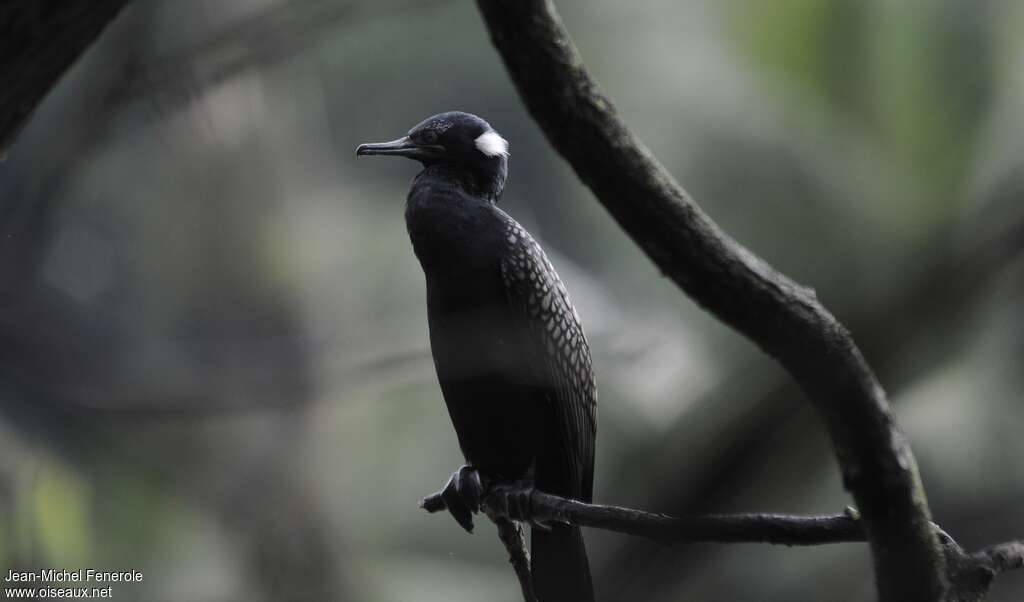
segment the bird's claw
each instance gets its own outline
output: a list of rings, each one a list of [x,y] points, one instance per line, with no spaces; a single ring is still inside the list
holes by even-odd
[[[535,518],[532,508],[531,498],[535,488],[533,480],[521,480],[496,485],[489,494],[489,502],[494,504],[510,519],[526,523],[542,530],[549,531],[553,528],[548,521]]]
[[[484,499],[498,515],[504,516],[511,520],[526,523],[541,530],[550,531],[553,527],[548,520],[538,519],[534,514],[531,501],[535,488],[533,479],[527,479],[489,484],[487,479],[475,468],[465,464],[453,473],[443,490],[439,494],[444,506],[436,506],[436,510],[446,508],[459,525],[469,533],[473,532],[474,525],[472,516],[484,508]]]
[[[455,520],[468,532],[472,533],[473,529],[472,514],[479,512],[484,492],[484,485],[480,474],[473,466],[465,465],[454,472],[445,487],[441,492],[441,496],[447,508]]]

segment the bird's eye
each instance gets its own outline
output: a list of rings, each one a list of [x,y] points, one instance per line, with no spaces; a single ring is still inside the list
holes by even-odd
[[[424,143],[429,144],[435,144],[437,141],[437,133],[432,130],[426,130],[421,136]]]

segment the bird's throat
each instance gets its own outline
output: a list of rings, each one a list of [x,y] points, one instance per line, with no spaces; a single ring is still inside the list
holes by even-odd
[[[440,163],[427,166],[417,177],[412,186],[421,181],[445,181],[460,188],[469,195],[495,203],[500,197],[503,190],[507,176],[507,170],[503,159],[476,166],[470,166]]]

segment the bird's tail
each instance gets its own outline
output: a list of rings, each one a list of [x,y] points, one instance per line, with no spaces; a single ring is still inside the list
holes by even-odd
[[[579,527],[562,524],[554,524],[550,532],[534,527],[531,535],[532,571],[535,592],[540,602],[594,602],[594,593],[584,541]]]

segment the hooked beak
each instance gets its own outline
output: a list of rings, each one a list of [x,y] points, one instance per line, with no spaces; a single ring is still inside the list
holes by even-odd
[[[437,145],[417,145],[407,136],[392,141],[380,143],[368,143],[359,145],[356,150],[356,155],[387,155],[402,156],[418,160],[438,158],[444,155],[444,147]]]

